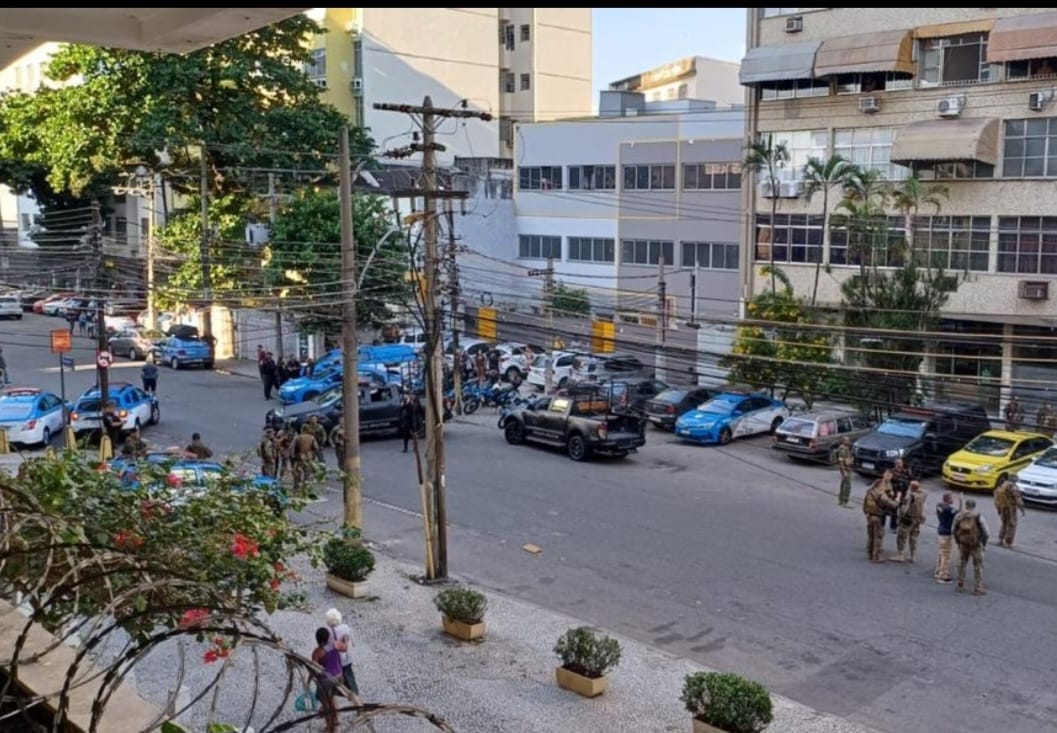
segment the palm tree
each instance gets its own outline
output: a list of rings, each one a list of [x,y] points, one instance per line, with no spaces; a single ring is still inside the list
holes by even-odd
[[[949,190],[947,186],[940,184],[929,184],[920,180],[915,173],[905,180],[891,192],[893,206],[904,214],[905,236],[910,258],[914,258],[914,238],[916,218],[921,206],[931,206],[936,214],[940,211],[942,200],[948,198]]]
[[[830,215],[829,198],[830,190],[835,187],[845,188],[855,171],[855,167],[838,153],[825,160],[814,157],[810,158],[804,168],[804,185],[803,198],[809,202],[816,193],[822,192],[823,220],[823,236],[822,249],[817,255],[812,294],[810,302],[811,310],[815,307],[822,263],[824,258],[829,265],[830,241]]]
[[[771,195],[771,208],[769,224],[770,233],[769,264],[772,294],[776,289],[776,281],[774,261],[775,239],[775,225],[780,188],[779,171],[785,168],[789,161],[789,151],[784,143],[775,143],[773,134],[768,134],[765,138],[748,146],[746,158],[742,167],[753,172],[755,180],[765,183],[769,186]],[[755,232],[755,222],[753,222],[753,232]]]

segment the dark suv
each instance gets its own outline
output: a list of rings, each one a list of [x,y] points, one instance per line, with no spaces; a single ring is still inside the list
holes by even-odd
[[[939,471],[948,456],[961,448],[974,437],[992,428],[984,406],[968,403],[935,403],[922,407],[902,407],[856,441],[853,448],[855,470],[862,475],[878,476],[893,466],[897,458],[902,458],[915,477]]]

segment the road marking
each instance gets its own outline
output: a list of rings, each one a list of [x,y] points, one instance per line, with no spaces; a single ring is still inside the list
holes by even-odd
[[[421,519],[423,515],[419,512],[368,497],[364,497],[364,501],[380,507],[410,516],[416,517]]]

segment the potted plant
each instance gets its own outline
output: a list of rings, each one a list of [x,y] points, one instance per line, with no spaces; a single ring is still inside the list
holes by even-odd
[[[615,639],[600,634],[590,627],[583,626],[567,630],[558,640],[554,649],[562,664],[555,669],[558,686],[586,697],[595,697],[602,694],[608,687],[607,672],[617,665],[621,658],[621,647]]]
[[[442,627],[446,633],[461,640],[470,641],[481,637],[485,634],[486,628],[483,618],[487,608],[487,599],[482,593],[469,588],[460,586],[442,590],[434,597],[434,603],[442,615]]]
[[[768,691],[760,684],[731,673],[699,672],[686,675],[681,700],[693,717],[693,733],[760,733],[772,720],[772,702]]]
[[[367,595],[367,576],[374,570],[375,560],[373,553],[356,537],[350,536],[333,536],[323,545],[323,561],[327,569],[326,584],[329,589],[352,598],[359,598]]]

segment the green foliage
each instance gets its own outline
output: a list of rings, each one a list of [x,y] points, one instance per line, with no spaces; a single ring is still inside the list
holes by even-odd
[[[813,311],[795,294],[787,275],[783,271],[764,266],[761,275],[770,274],[784,286],[779,290],[761,292],[746,305],[748,320],[754,321],[738,327],[731,355],[721,362],[729,371],[730,382],[771,390],[782,388],[786,396],[791,392],[799,393],[810,408],[817,395],[820,381],[832,359],[832,339],[824,330],[817,327]]]
[[[375,558],[372,552],[360,541],[342,536],[332,536],[323,546],[323,562],[328,571],[339,578],[352,582],[361,582],[365,580],[375,567]]]
[[[341,244],[340,206],[336,190],[304,190],[281,210],[272,229],[270,243],[265,254],[265,277],[269,287],[301,303],[311,304],[304,314],[310,319],[303,325],[309,330],[333,329],[340,317],[342,283],[339,275],[341,266]],[[400,231],[393,232],[397,222],[387,200],[378,196],[359,195],[354,198],[353,217],[357,256],[357,276],[362,279],[362,288],[357,299],[357,319],[364,326],[377,327],[390,319],[386,304],[406,304],[411,296],[411,289],[405,278],[410,262],[406,236]]]
[[[586,289],[572,288],[561,282],[557,282],[550,300],[550,305],[556,315],[565,316],[588,317],[591,312],[589,296]]]
[[[480,622],[484,617],[487,607],[487,598],[479,592],[466,587],[456,587],[440,591],[434,598],[434,604],[441,613],[448,618],[468,624],[474,624]]]
[[[780,185],[780,173],[789,164],[790,154],[785,144],[776,142],[773,134],[767,134],[758,141],[749,145],[746,151],[746,157],[743,164],[744,168],[752,173],[755,180],[765,182],[775,193]],[[769,263],[771,275],[771,291],[776,289],[774,265],[774,233],[778,202],[778,195],[771,195],[771,208],[769,221],[771,236],[769,248]]]
[[[705,723],[721,729],[727,733],[760,733],[773,719],[772,702],[768,691],[761,685],[735,674],[710,672],[699,672],[686,675],[681,698],[687,709],[694,717]]]
[[[586,677],[597,678],[605,675],[620,662],[622,652],[618,641],[611,637],[600,634],[590,627],[582,626],[567,631],[559,638],[554,648],[555,654],[559,657],[562,667]]]

